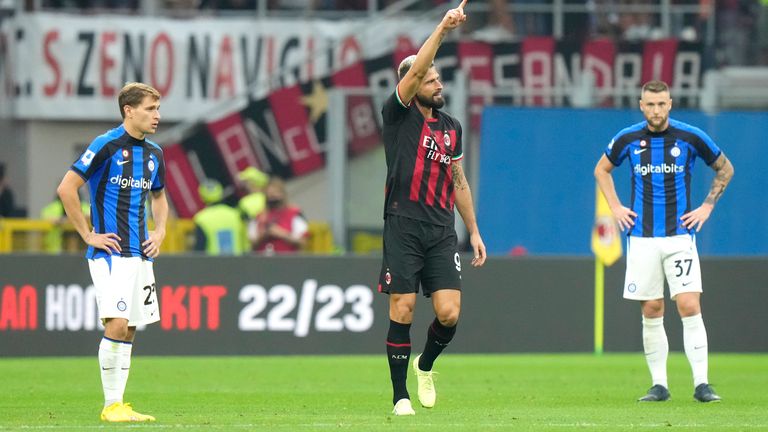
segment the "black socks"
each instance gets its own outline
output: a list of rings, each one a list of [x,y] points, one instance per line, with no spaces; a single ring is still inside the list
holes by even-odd
[[[410,398],[406,387],[406,379],[411,350],[410,334],[409,333],[411,324],[403,324],[390,320],[390,324],[386,343],[387,347],[387,354],[393,388],[393,404],[399,400],[405,398]]]
[[[451,327],[447,327],[441,324],[436,317],[428,329],[427,341],[423,352],[419,360],[419,369],[423,371],[431,371],[434,361],[454,337],[456,330],[456,326]]]

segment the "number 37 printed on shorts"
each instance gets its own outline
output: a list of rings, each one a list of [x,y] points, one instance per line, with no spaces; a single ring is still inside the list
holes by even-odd
[[[318,286],[317,280],[309,279],[304,281],[300,290],[285,284],[280,284],[267,288],[259,284],[245,285],[239,292],[239,301],[246,304],[239,314],[238,326],[241,331],[278,331],[293,332],[296,337],[306,337],[311,330],[322,332],[338,332],[343,331],[364,332],[370,329],[374,321],[373,305],[373,291],[365,285],[352,285],[345,289],[335,285]]]

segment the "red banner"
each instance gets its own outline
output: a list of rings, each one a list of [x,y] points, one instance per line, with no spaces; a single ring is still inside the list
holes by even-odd
[[[203,205],[198,192],[199,182],[181,145],[175,144],[164,148],[164,156],[166,167],[166,187],[170,198],[176,210],[177,215],[182,218],[191,218]]]
[[[293,175],[302,175],[320,168],[323,164],[322,150],[319,145],[316,135],[309,121],[302,99],[303,94],[298,86],[294,86],[278,90],[270,94],[268,98],[288,156]]]

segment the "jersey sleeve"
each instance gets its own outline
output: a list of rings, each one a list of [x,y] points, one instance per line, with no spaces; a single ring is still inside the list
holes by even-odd
[[[395,124],[404,118],[409,109],[400,99],[398,88],[387,98],[382,107],[382,115],[384,124]]]
[[[82,177],[86,181],[88,181],[95,171],[110,157],[106,139],[102,137],[98,137],[91,142],[91,143],[81,156],[73,163],[70,169]]]
[[[456,125],[456,143],[454,153],[453,151],[452,161],[458,161],[463,159],[463,132],[461,124],[457,120]]]
[[[628,146],[630,142],[629,140],[624,138],[624,134],[620,132],[612,139],[606,147],[604,153],[612,164],[618,167],[626,158],[628,154]]]
[[[166,173],[164,158],[161,150],[154,154],[157,156],[157,173],[154,177],[151,187],[152,191],[163,189],[165,185],[165,171]]]
[[[694,140],[691,144],[694,148],[697,155],[708,165],[712,165],[722,152],[713,140],[704,132],[696,128],[694,132],[698,139]]]

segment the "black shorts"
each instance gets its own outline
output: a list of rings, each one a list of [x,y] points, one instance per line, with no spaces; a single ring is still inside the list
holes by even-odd
[[[429,297],[432,292],[443,289],[461,289],[461,263],[457,248],[457,236],[453,227],[437,225],[401,216],[388,214],[385,218],[383,240],[383,258],[378,287],[379,292],[401,294],[418,292],[421,284],[423,296]]]

